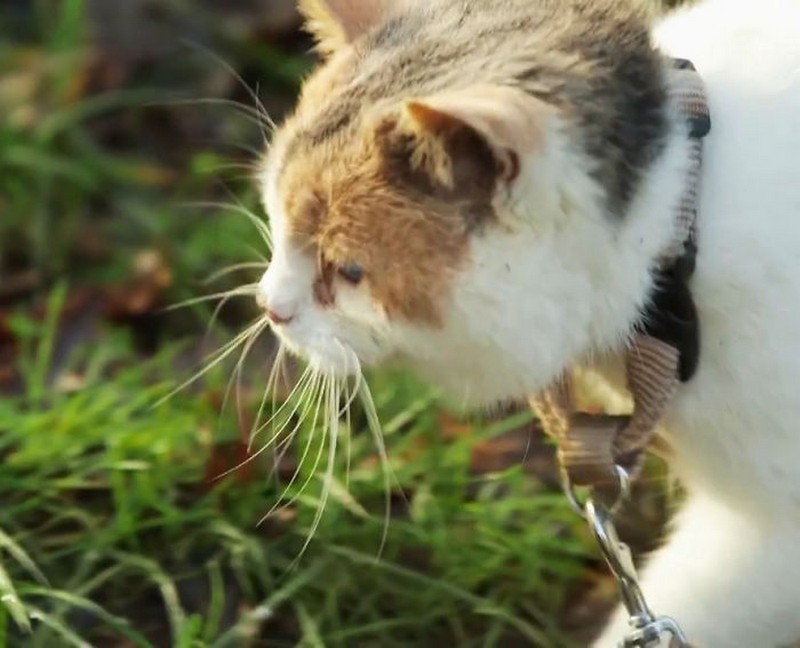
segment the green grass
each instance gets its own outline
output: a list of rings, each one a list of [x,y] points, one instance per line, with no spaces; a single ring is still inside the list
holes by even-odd
[[[313,479],[307,488],[288,493],[297,498],[289,517],[257,527],[257,520],[281,494],[283,485],[268,482],[263,461],[252,479],[229,478],[211,483],[205,471],[209,452],[238,436],[235,422],[220,416],[207,398],[178,395],[155,409],[152,405],[174,387],[168,350],[143,363],[133,356],[124,337],[111,332],[73,358],[86,384],[72,393],[41,390],[41,363],[52,347],[62,290],[55,290],[45,322],[14,321],[30,355],[21,359],[28,376],[26,396],[0,402],[0,448],[5,466],[0,476],[1,586],[8,616],[3,626],[8,641],[30,626],[27,646],[98,643],[122,636],[141,646],[154,645],[151,633],[168,624],[172,645],[242,645],[235,637],[254,634],[259,613],[290,619],[285,644],[278,639],[264,645],[290,645],[299,636],[309,645],[430,645],[436,636],[466,645],[498,645],[513,632],[541,645],[554,645],[560,635],[549,619],[561,608],[564,581],[577,578],[584,551],[573,518],[558,495],[544,492],[517,468],[479,481],[468,474],[469,452],[475,441],[498,434],[501,428],[476,429],[476,437],[448,444],[436,436],[435,398],[403,376],[379,376],[376,381],[376,400],[391,454],[392,487],[409,493],[409,510],[395,513],[379,556],[384,526],[384,478],[376,464],[372,437],[357,428],[351,432],[349,484],[337,483],[314,539],[299,557],[319,505],[321,482]],[[221,626],[222,609],[231,595],[244,610]],[[191,586],[206,591],[197,609],[184,601]],[[210,387],[222,388],[227,377],[223,371],[209,379]],[[335,475],[345,478],[345,455],[339,455]],[[141,601],[149,601],[153,611],[141,615]]]
[[[224,362],[192,386],[163,401],[193,370],[213,309],[204,303],[165,316],[156,307],[251,281],[254,274],[242,269],[209,286],[201,281],[226,265],[259,260],[265,252],[242,209],[260,214],[255,188],[241,169],[224,168],[229,161],[253,162],[235,147],[259,147],[259,129],[233,107],[205,104],[171,106],[172,99],[202,99],[203,74],[222,66],[211,58],[187,50],[180,60],[162,60],[116,87],[93,90],[85,2],[38,0],[32,10],[0,17],[0,95],[0,277],[34,272],[36,288],[0,305],[0,345],[6,335],[21,389],[0,394],[0,646],[32,646],[437,646],[570,645],[560,628],[568,598],[580,584],[594,555],[586,533],[559,493],[540,484],[519,466],[477,477],[469,468],[476,444],[495,438],[520,420],[472,425],[470,435],[443,436],[441,415],[448,410],[436,395],[407,376],[382,371],[370,380],[389,456],[389,473],[383,470],[364,410],[355,409],[351,427],[342,426],[328,503],[309,542],[324,494],[323,476],[313,460],[322,449],[319,431],[304,425],[296,447],[310,449],[295,481],[276,479],[269,451],[223,479],[215,478],[241,456],[242,426],[234,412],[235,399],[220,407],[233,366]],[[143,251],[158,251],[173,279],[144,319],[131,316],[121,323],[89,308],[89,323],[76,326],[75,298],[87,290],[116,294],[133,278],[132,267]],[[229,33],[221,26],[213,45],[267,95],[291,94],[310,62],[297,52]],[[259,349],[245,366],[243,412],[255,413],[267,376]],[[231,339],[256,312],[247,300],[224,310],[209,336],[216,341]],[[205,123],[194,136],[179,132],[179,124]],[[225,98],[248,101],[239,87]],[[283,501],[262,525],[258,520]]]

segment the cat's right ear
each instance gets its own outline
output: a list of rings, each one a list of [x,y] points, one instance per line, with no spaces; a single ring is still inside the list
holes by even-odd
[[[363,34],[385,21],[390,12],[400,4],[403,0],[299,0],[299,9],[305,20],[305,29],[312,34],[317,43],[317,49],[324,55],[328,55],[353,42]]]
[[[374,127],[373,140],[385,159],[398,168],[405,167],[414,172],[422,172],[435,184],[459,192],[488,183],[495,187],[497,183],[510,184],[520,175],[522,161],[541,148],[546,137],[549,119],[553,112],[553,107],[517,88],[486,85],[479,85],[409,100],[398,110],[379,116]]]

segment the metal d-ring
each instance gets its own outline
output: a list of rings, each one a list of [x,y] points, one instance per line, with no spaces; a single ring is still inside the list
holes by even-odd
[[[587,505],[592,502],[591,490],[585,501],[581,502],[575,491],[574,487],[565,471],[562,471],[561,479],[564,492],[572,508],[578,515],[587,520]],[[618,480],[619,491],[616,499],[612,505],[608,510],[612,514],[616,513],[621,505],[629,498],[631,491],[631,485],[630,478],[626,470],[619,465],[615,465],[614,470]]]

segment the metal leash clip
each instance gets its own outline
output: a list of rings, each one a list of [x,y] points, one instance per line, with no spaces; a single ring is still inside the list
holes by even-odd
[[[619,648],[654,648],[661,645],[662,636],[671,635],[670,648],[688,648],[689,644],[676,621],[669,617],[656,617],[647,604],[638,582],[638,578],[629,547],[619,540],[612,518],[613,512],[628,496],[630,489],[629,479],[626,471],[619,466],[616,468],[620,486],[620,494],[615,504],[609,508],[594,501],[591,497],[581,506],[571,486],[566,482],[566,492],[570,501],[582,517],[587,520],[605,560],[617,581],[623,603],[630,617],[629,622],[633,629],[619,644]]]

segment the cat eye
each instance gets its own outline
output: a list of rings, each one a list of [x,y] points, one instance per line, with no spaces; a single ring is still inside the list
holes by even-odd
[[[360,265],[353,263],[348,263],[341,266],[337,269],[339,275],[349,283],[357,285],[363,280],[364,272]]]

